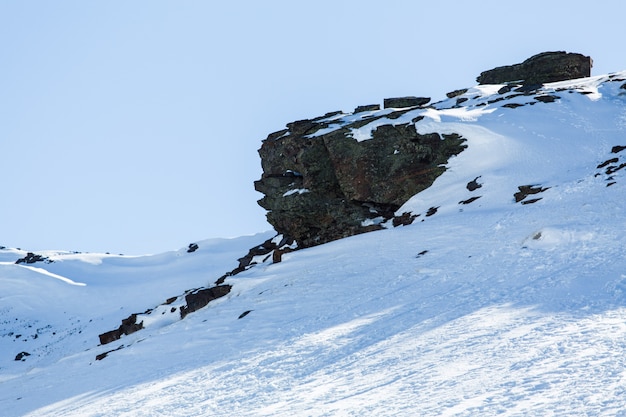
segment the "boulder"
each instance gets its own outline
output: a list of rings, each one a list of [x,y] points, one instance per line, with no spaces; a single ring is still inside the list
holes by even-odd
[[[592,59],[588,56],[576,53],[569,53],[562,51],[555,52],[544,52],[533,56],[519,64],[498,67],[481,73],[477,80],[478,84],[502,84],[517,81],[527,84],[539,84],[587,77],[591,76]]]

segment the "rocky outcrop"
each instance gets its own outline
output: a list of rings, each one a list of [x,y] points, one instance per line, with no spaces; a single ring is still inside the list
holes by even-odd
[[[442,166],[450,157],[464,150],[464,139],[457,135],[418,134],[413,122],[395,124],[393,120],[415,107],[411,107],[338,125],[336,113],[331,113],[316,119],[298,121],[287,125],[288,129],[269,135],[259,151],[263,170],[262,178],[255,182],[255,189],[265,195],[258,203],[268,211],[267,218],[277,232],[295,239],[299,247],[308,247],[345,237],[381,228],[381,222],[393,217],[396,210],[412,196],[428,187],[446,169]],[[373,129],[371,139],[359,141],[353,137],[353,130],[383,118],[390,119]],[[320,130],[330,127],[327,134]]]
[[[556,52],[546,52],[535,55],[529,58],[520,64],[498,67],[481,73],[477,80],[478,84],[501,84],[514,81],[523,81],[525,85],[539,84],[586,77],[589,77],[591,73],[592,61],[590,57],[575,53],[567,53],[563,51]]]

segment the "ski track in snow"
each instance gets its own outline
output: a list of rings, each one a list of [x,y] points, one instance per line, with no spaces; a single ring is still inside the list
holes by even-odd
[[[154,307],[168,297],[211,282],[234,266],[231,262],[270,235],[200,243],[198,253],[177,252],[149,257],[129,258],[60,254],[42,269],[68,280],[87,284],[81,288],[8,263],[15,252],[0,251],[0,279],[6,292],[0,296],[0,346],[4,355],[0,360],[0,408],[6,416],[415,416],[514,416],[547,415],[626,416],[626,226],[623,172],[615,173],[616,184],[610,187],[595,167],[609,157],[613,145],[626,145],[624,99],[616,82],[602,84],[603,77],[547,85],[545,89],[578,86],[594,94],[558,92],[561,101],[512,109],[498,107],[472,113],[472,119],[448,111],[417,123],[420,132],[462,133],[470,147],[452,160],[433,186],[411,199],[399,210],[418,214],[439,206],[436,215],[418,217],[413,225],[351,237],[313,248],[284,254],[281,264],[263,263],[226,280],[233,286],[231,293],[180,321],[167,312],[177,303],[156,309],[146,320],[147,328],[105,346],[97,346],[97,334],[118,326],[122,317]],[[547,188],[535,204],[523,205],[512,200],[518,186],[537,183]],[[14,337],[17,330],[48,324],[38,338]],[[23,361],[12,361],[23,345],[34,353]],[[482,187],[470,193],[465,185],[478,176]],[[482,198],[465,206],[458,202],[479,194]],[[99,362],[94,356],[124,346]],[[488,95],[488,88],[466,93]],[[368,135],[366,126],[358,132],[362,140]]]

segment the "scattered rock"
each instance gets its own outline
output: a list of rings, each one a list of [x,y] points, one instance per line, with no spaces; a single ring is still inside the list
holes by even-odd
[[[433,207],[429,208],[425,215],[427,217],[429,217],[437,213],[437,211],[439,207]]]
[[[401,225],[405,225],[404,226],[412,224],[415,219],[420,215],[418,214],[416,215],[409,212],[404,212],[402,215],[393,217],[392,223],[394,227],[397,227]]]
[[[24,351],[17,354],[14,360],[17,361],[25,361],[25,359],[26,357],[32,355],[29,353]]]
[[[600,164],[596,167],[598,169],[603,168],[610,164],[619,162],[619,158],[615,157],[607,160]]]
[[[119,328],[99,335],[100,343],[102,345],[107,344],[120,339],[122,335],[128,335],[133,333],[143,328],[143,321],[139,323],[136,323],[137,318],[137,314],[132,314],[127,318],[122,320],[122,323]]]
[[[124,348],[124,345],[120,345],[118,348],[107,351],[100,354],[96,355],[96,360],[101,360],[108,356],[109,353],[120,350]]]
[[[543,198],[534,198],[536,199],[525,200],[520,203],[523,205],[532,204],[542,199]]]
[[[523,204],[527,204],[534,203],[542,198],[539,198],[534,200],[530,200],[522,202],[527,196],[537,194],[545,191],[549,189],[550,187],[543,188],[539,186],[535,185],[524,185],[518,187],[519,191],[514,194],[515,202],[521,202]]]
[[[482,197],[480,196],[475,196],[475,197],[468,198],[470,199],[460,201],[458,204],[461,204],[466,205],[471,203],[475,201],[480,198]]]
[[[472,192],[482,187],[482,184],[480,184],[477,182],[480,177],[480,175],[473,180],[467,183],[466,188],[471,192]]]
[[[430,98],[424,97],[407,96],[407,97],[390,98],[384,99],[384,108],[398,108],[415,107],[422,106],[430,102]]]
[[[449,98],[453,98],[461,95],[466,93],[469,90],[467,89],[459,89],[451,92],[446,93],[446,96]]]
[[[524,106],[522,105],[524,104],[514,103],[507,103],[502,106],[502,107],[514,109],[515,108]]]
[[[588,77],[591,76],[592,58],[576,53],[567,53],[563,51],[557,52],[544,52],[533,56],[519,64],[498,67],[481,73],[477,80],[479,84],[502,84],[515,81],[521,81],[525,84],[540,84],[565,80]]]
[[[555,101],[560,98],[560,97],[552,95],[540,95],[542,96],[538,96],[534,97],[536,100],[544,103],[550,103]]]
[[[246,311],[245,311],[238,316],[238,319],[241,319],[247,316],[252,310],[248,310]]]
[[[41,255],[35,254],[31,252],[28,252],[26,256],[17,260],[14,264],[19,264],[23,263],[30,264],[38,262],[52,263],[53,261],[48,258]]]
[[[370,105],[365,105],[359,106],[355,108],[354,113],[358,113],[368,111],[375,111],[380,110],[380,105],[378,104],[372,104]]]
[[[500,88],[497,93],[500,94],[504,94],[510,92],[512,88],[508,85],[507,85]]]
[[[626,146],[616,145],[618,146],[614,146],[611,151],[613,153],[618,153],[626,149]]]
[[[180,315],[182,320],[187,315],[207,305],[211,301],[222,297],[228,294],[233,286],[230,285],[219,285],[214,287],[198,290],[186,295],[185,299],[187,305],[180,308]]]

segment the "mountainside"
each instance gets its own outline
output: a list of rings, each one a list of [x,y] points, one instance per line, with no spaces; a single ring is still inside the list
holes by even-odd
[[[537,85],[519,83],[487,84],[461,90],[434,104],[333,114],[315,120],[320,129],[299,133],[309,139],[339,131],[359,143],[378,140],[381,130],[398,129],[411,133],[408,137],[462,138],[463,151],[448,154],[432,183],[384,213],[375,207],[349,227],[376,226],[377,231],[361,234],[294,251],[298,241],[272,232],[241,238],[198,242],[176,252],[140,257],[59,252],[36,253],[6,248],[0,250],[0,407],[2,416],[220,415],[227,416],[307,415],[311,416],[486,415],[626,415],[626,182],[626,71],[613,74]],[[189,315],[180,313],[190,306],[188,295],[218,285],[229,286],[229,292]],[[103,345],[100,337],[131,316],[142,328]],[[282,183],[275,192],[285,199],[309,198],[313,191],[296,181]],[[343,193],[351,187],[338,181],[333,187]]]

